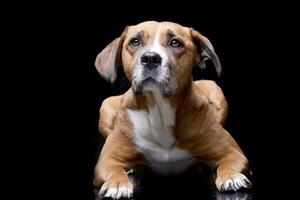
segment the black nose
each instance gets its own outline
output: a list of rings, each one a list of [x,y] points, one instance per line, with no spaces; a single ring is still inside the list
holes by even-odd
[[[162,58],[161,57],[159,54],[152,52],[147,52],[149,53],[145,53],[141,58],[141,64],[145,66],[146,67],[152,68],[161,65]]]

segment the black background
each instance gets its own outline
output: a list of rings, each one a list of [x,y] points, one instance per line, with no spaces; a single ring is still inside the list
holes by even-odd
[[[93,169],[103,142],[97,131],[98,111],[103,100],[112,95],[120,94],[127,89],[120,73],[117,86],[113,87],[100,78],[94,66],[95,57],[102,49],[121,33],[126,25],[133,25],[146,20],[172,21],[198,30],[212,42],[223,67],[223,74],[218,80],[215,75],[212,66],[204,71],[196,70],[196,77],[216,80],[223,90],[229,105],[229,113],[226,128],[237,141],[249,159],[253,173],[253,199],[273,198],[280,191],[292,194],[283,188],[289,188],[291,183],[281,178],[294,178],[295,157],[291,154],[295,151],[291,134],[296,132],[291,129],[295,122],[286,111],[294,112],[296,99],[292,95],[297,91],[294,87],[296,83],[292,66],[289,62],[292,58],[291,51],[286,45],[291,34],[287,32],[292,21],[285,18],[283,13],[294,14],[281,5],[254,3],[239,4],[235,3],[222,5],[218,4],[190,3],[185,2],[160,4],[152,2],[128,2],[122,3],[110,2],[114,5],[102,4],[43,5],[28,18],[18,17],[17,21],[25,24],[24,33],[15,32],[17,41],[20,37],[26,45],[15,44],[23,50],[35,49],[29,56],[32,68],[24,70],[32,76],[24,78],[30,83],[21,82],[20,87],[31,90],[35,97],[30,99],[25,96],[26,112],[33,113],[34,119],[28,119],[33,136],[31,141],[35,141],[28,154],[38,154],[33,159],[37,164],[30,168],[30,175],[37,174],[37,178],[33,181],[42,188],[42,194],[47,191],[46,184],[50,183],[51,192],[45,196],[86,199],[94,199],[92,182],[93,176]],[[158,199],[167,196],[171,198],[212,198],[207,191],[197,187],[197,180],[181,179],[156,179],[151,181],[148,187],[147,197]],[[21,78],[23,69],[14,75]],[[59,193],[53,193],[58,189]]]

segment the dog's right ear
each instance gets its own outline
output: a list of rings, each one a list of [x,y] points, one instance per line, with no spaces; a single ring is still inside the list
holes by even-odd
[[[127,31],[127,26],[120,37],[115,39],[98,54],[96,58],[95,64],[96,68],[100,74],[103,78],[111,83],[114,83],[117,77],[117,67],[121,65],[122,65],[121,55],[123,42],[124,42],[125,35]]]
[[[215,68],[218,75],[219,76],[220,76],[222,72],[222,68],[218,57],[214,50],[213,46],[209,40],[209,39],[205,37],[197,31],[192,28],[189,30],[191,31],[191,35],[195,43],[196,44],[200,45],[201,51],[198,58],[198,61],[197,61],[200,68],[204,69],[206,67],[205,65],[205,61],[207,60],[211,60]]]

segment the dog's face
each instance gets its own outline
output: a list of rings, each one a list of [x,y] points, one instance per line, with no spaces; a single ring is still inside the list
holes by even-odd
[[[191,71],[194,64],[195,57],[197,56],[194,43],[192,42],[189,29],[176,24],[165,22],[161,23],[153,22],[145,22],[135,26],[129,27],[125,36],[122,51],[122,59],[124,70],[128,77],[132,82],[132,88],[135,94],[141,94],[145,91],[150,90],[154,87],[159,87],[166,96],[170,96],[172,95],[183,86],[190,77]]]
[[[116,67],[121,64],[127,77],[131,82],[134,94],[141,95],[145,92],[155,88],[159,88],[165,96],[171,96],[182,90],[191,79],[192,68],[195,66],[204,66],[205,59],[211,59],[216,67],[218,73],[221,73],[221,67],[217,56],[214,52],[213,48],[209,40],[196,31],[191,28],[184,27],[178,24],[169,22],[160,22],[151,21],[144,22],[134,26],[130,26],[126,28],[120,37],[116,39],[101,52],[97,57],[96,62],[96,66],[101,75],[112,82],[116,80]]]

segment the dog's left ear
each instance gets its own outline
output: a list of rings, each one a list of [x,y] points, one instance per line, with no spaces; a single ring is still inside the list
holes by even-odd
[[[219,76],[220,76],[222,72],[222,68],[218,57],[215,52],[213,47],[211,43],[207,38],[202,35],[197,31],[192,28],[190,30],[192,39],[196,45],[196,46],[200,46],[200,51],[197,58],[196,62],[199,67],[203,69],[205,69],[205,61],[207,60],[211,60],[215,68],[218,75]]]
[[[126,27],[121,36],[115,39],[98,54],[96,58],[95,64],[96,68],[100,74],[103,78],[111,83],[115,83],[117,76],[117,67],[121,65],[122,65],[121,57],[122,47],[124,40],[125,35],[127,31],[127,27]]]

